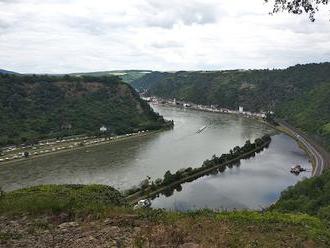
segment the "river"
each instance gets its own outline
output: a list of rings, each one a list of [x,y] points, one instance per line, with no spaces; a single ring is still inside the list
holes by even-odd
[[[215,154],[220,155],[227,152],[236,145],[243,145],[247,139],[253,140],[267,133],[272,134],[272,142],[268,149],[247,160],[242,160],[240,166],[229,169],[221,174],[205,176],[193,182],[183,184],[181,191],[175,191],[173,195],[169,197],[161,196],[152,201],[152,206],[156,208],[187,210],[207,207],[215,209],[240,209],[244,208],[255,209],[267,206],[278,198],[281,191],[305,177],[309,177],[312,172],[305,172],[298,176],[290,174],[289,170],[292,165],[299,164],[311,171],[311,165],[303,150],[299,148],[295,141],[284,134],[280,134],[269,127],[257,121],[233,115],[205,112],[154,105],[154,109],[167,119],[173,119],[175,123],[174,129],[153,134],[142,137],[137,137],[116,143],[101,145],[71,152],[57,154],[0,166],[0,185],[5,191],[9,191],[24,187],[42,184],[107,184],[121,190],[125,190],[137,184],[148,176],[154,179],[162,177],[167,170],[174,172],[181,168],[201,166],[202,162]],[[208,126],[200,133],[195,132],[203,126]]]

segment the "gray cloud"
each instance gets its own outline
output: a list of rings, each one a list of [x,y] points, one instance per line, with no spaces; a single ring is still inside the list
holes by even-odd
[[[211,4],[208,4],[196,1],[182,1],[181,4],[177,5],[177,1],[172,0],[168,1],[162,1],[148,0],[148,6],[146,6],[147,17],[145,21],[146,25],[165,28],[172,28],[175,24],[182,23],[185,25],[189,25],[198,24],[202,25],[206,24],[215,23],[217,19],[217,7]]]

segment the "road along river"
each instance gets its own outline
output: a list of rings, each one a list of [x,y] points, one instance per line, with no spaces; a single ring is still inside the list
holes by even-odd
[[[183,184],[180,192],[175,191],[173,195],[169,197],[161,196],[152,202],[152,206],[157,208],[178,209],[183,210],[208,207],[217,209],[224,208],[258,208],[266,206],[277,199],[281,191],[300,180],[311,175],[311,164],[304,152],[293,139],[286,135],[277,133],[271,128],[259,122],[233,115],[203,112],[160,106],[152,106],[166,118],[175,120],[175,129],[140,137],[133,138],[116,143],[84,148],[80,150],[52,155],[0,166],[0,186],[6,191],[39,184],[65,184],[69,183],[88,184],[94,183],[111,185],[121,190],[127,189],[137,184],[149,175],[153,180],[164,175],[167,170],[174,172],[181,168],[201,166],[202,162],[215,154],[220,155],[227,152],[237,145],[242,146],[247,139],[253,140],[267,133],[274,134],[269,148],[260,153],[256,157],[241,161],[240,166],[229,169],[221,174],[206,176],[190,183]],[[290,167],[299,164],[310,170],[297,176],[289,173]],[[200,133],[196,131],[206,126]]]

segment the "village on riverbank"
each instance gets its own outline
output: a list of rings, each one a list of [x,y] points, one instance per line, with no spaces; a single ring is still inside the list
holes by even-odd
[[[159,104],[190,109],[195,110],[211,112],[219,113],[232,114],[241,115],[248,118],[254,118],[265,119],[267,116],[267,112],[259,112],[261,113],[246,111],[245,112],[244,107],[240,106],[239,105],[238,110],[228,109],[229,108],[224,108],[218,105],[205,105],[197,104],[189,102],[181,101],[174,98],[175,99],[166,99],[158,97],[153,96],[149,97],[145,97],[142,93],[141,98],[148,102],[150,102],[154,104]],[[273,111],[268,113],[273,114]]]

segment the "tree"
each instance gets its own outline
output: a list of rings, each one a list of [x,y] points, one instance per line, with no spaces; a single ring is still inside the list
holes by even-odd
[[[319,6],[323,5],[327,5],[329,2],[329,0],[274,0],[274,7],[271,13],[286,12],[299,15],[305,13],[309,15],[309,19],[313,22],[315,21],[315,13],[319,10]],[[269,0],[265,0],[265,2],[269,2]]]
[[[163,180],[160,178],[158,178],[154,181],[155,185],[160,186],[162,184]]]
[[[24,153],[24,157],[27,158],[28,158],[30,154],[28,153],[30,152],[25,151]]]
[[[4,195],[5,194],[1,187],[0,188],[0,197],[1,199]]]
[[[150,180],[146,179],[142,181],[141,181],[139,185],[141,189],[144,189],[148,187],[149,185],[149,181]]]
[[[167,172],[166,170],[166,174],[165,172],[163,183],[165,184],[170,183],[173,181],[173,176],[169,170]]]

